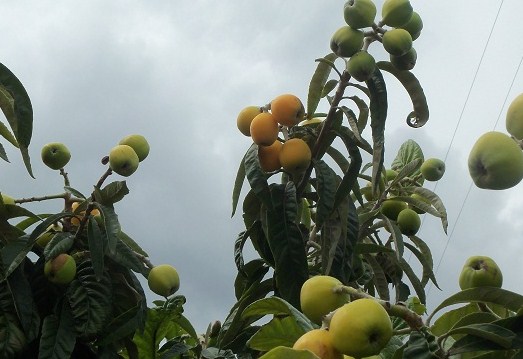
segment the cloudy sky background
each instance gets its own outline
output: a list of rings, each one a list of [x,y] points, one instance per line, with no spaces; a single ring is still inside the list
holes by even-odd
[[[179,270],[182,282],[180,293],[187,297],[186,314],[201,332],[211,320],[223,320],[234,301],[232,282],[235,276],[232,246],[243,226],[240,213],[231,219],[231,193],[238,165],[251,140],[236,130],[236,114],[247,105],[263,105],[281,93],[294,93],[305,102],[310,78],[317,64],[313,60],[329,53],[330,36],[343,23],[343,1],[238,1],[234,2],[188,1],[5,1],[0,4],[2,42],[0,60],[20,78],[30,95],[34,111],[34,131],[30,152],[36,181],[26,173],[18,152],[3,142],[12,163],[0,163],[0,190],[17,198],[59,193],[63,185],[59,174],[46,168],[40,161],[40,147],[49,142],[65,142],[73,156],[67,168],[72,186],[88,194],[104,169],[99,161],[125,134],[141,133],[151,142],[151,155],[128,181],[131,193],[116,206],[123,229],[143,246],[155,264],[172,263]],[[517,72],[523,53],[521,13],[523,5],[519,0],[495,1],[411,1],[426,26],[416,44],[418,63],[413,71],[421,82],[429,102],[431,118],[422,129],[409,128],[403,119],[412,108],[407,93],[388,75],[389,111],[386,133],[386,165],[391,163],[401,143],[412,138],[422,146],[426,157],[446,158],[447,174],[438,184],[430,183],[446,204],[449,217],[449,236],[444,235],[439,219],[426,217],[419,235],[431,246],[435,263],[441,262],[437,274],[442,291],[430,289],[429,310],[458,289],[457,278],[464,262],[470,255],[483,254],[493,257],[503,269],[506,289],[523,292],[518,266],[523,249],[522,184],[506,191],[487,191],[472,187],[466,164],[470,148],[481,134],[494,128],[505,132],[504,117],[510,100],[523,91],[523,71]],[[26,206],[36,212],[59,211],[63,203],[57,201]],[[369,50],[379,60],[388,58],[376,42]]]

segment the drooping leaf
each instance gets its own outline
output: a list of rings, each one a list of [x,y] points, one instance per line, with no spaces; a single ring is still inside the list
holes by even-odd
[[[316,110],[323,93],[324,88],[331,72],[334,67],[334,62],[337,57],[335,54],[331,53],[322,58],[317,60],[319,62],[310,82],[309,87],[307,103],[307,114],[313,114]]]
[[[337,174],[322,160],[313,160],[313,163],[316,174],[317,182],[317,186],[316,190],[319,198],[318,197],[316,216],[316,223],[319,228],[323,225],[324,221],[329,217],[334,208],[335,195],[337,186]]]
[[[54,258],[62,253],[67,253],[72,247],[74,243],[74,234],[69,232],[57,232],[44,248],[44,257],[46,261]]]
[[[299,295],[302,285],[308,277],[308,268],[303,235],[296,223],[297,209],[296,189],[293,182],[288,182],[287,184],[275,185],[271,185],[272,209],[267,211],[268,242],[275,261],[274,275],[277,285],[277,294],[294,306],[300,308]]]
[[[261,168],[259,163],[258,152],[258,146],[253,143],[245,155],[244,160],[245,169],[247,178],[252,190],[260,200],[267,208],[271,208],[272,204],[270,196],[270,191],[265,172]]]
[[[399,264],[404,273],[406,274],[414,289],[419,299],[422,303],[426,303],[426,297],[425,292],[420,280],[416,275],[409,264],[408,263],[404,258],[399,259]]]
[[[107,253],[106,255],[117,263],[137,273],[140,273],[146,276],[148,272],[148,268],[146,267],[144,263],[139,257],[140,253],[135,253],[127,244],[122,241],[118,240],[116,244],[116,248],[114,253]]]
[[[104,268],[104,255],[105,251],[104,244],[104,239],[101,232],[97,222],[92,216],[89,215],[87,225],[87,233],[90,256],[95,276],[97,280],[100,280],[103,274]]]
[[[269,268],[266,264],[262,259],[255,259],[250,261],[243,266],[241,271],[238,272],[234,282],[234,287],[236,299],[240,300],[246,289],[256,282],[260,282],[269,270]]]
[[[0,142],[0,158],[7,162],[9,162],[9,160],[6,152],[4,147]]]
[[[373,162],[372,173],[373,193],[376,193],[379,180],[383,168],[384,154],[385,149],[384,144],[385,140],[384,136],[388,105],[386,85],[383,76],[378,68],[376,68],[373,74],[366,82],[368,88],[370,93],[370,104],[369,108],[371,116],[371,124],[373,144]]]
[[[364,257],[366,262],[371,266],[373,274],[372,280],[373,280],[375,288],[377,289],[380,299],[386,300],[390,300],[390,296],[388,282],[384,272],[381,266],[375,258],[371,255],[366,254]],[[386,247],[381,246],[385,249]]]
[[[357,146],[347,138],[343,135],[339,137],[341,137],[344,143],[347,148],[351,161],[349,167],[345,173],[344,173],[343,177],[336,190],[334,205],[334,209],[349,195],[351,190],[355,187],[362,163],[362,158],[359,150]]]
[[[384,61],[380,61],[376,63],[380,69],[384,70],[394,75],[402,84],[410,96],[413,106],[413,110],[407,117],[407,124],[411,127],[417,128],[422,126],[429,120],[429,110],[424,92],[419,82],[413,73],[409,71],[401,71],[396,69],[390,62]]]
[[[426,277],[430,278],[434,284],[438,289],[440,289],[437,283],[437,281],[431,266],[431,263],[427,261],[426,257],[415,247],[409,243],[405,242],[404,245],[415,255],[418,260],[422,265],[423,269],[422,286],[424,286],[424,284],[423,279]]]
[[[414,192],[428,199],[434,207],[438,212],[441,219],[443,229],[445,233],[447,233],[448,225],[447,211],[443,203],[438,195],[430,190],[426,188],[422,187],[415,187]]]
[[[103,220],[103,225],[105,229],[105,233],[107,242],[107,251],[110,253],[114,253],[118,239],[120,235],[121,229],[118,217],[112,205],[103,205],[97,202],[92,202],[95,206],[101,213]]]
[[[119,241],[123,242],[126,245],[133,251],[145,257],[149,257],[148,253],[143,250],[139,244],[123,231],[120,231],[117,236]]]
[[[238,169],[236,177],[232,194],[232,212],[231,217],[233,217],[236,211],[237,206],[240,196],[243,185],[246,175],[245,165],[244,163],[245,159],[245,155],[241,161]]]

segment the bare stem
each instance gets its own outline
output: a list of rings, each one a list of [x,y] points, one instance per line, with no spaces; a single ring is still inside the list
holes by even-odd
[[[64,192],[59,194],[42,196],[38,197],[34,197],[18,199],[15,200],[16,203],[23,203],[36,202],[54,199],[63,199],[67,198],[68,193]]]

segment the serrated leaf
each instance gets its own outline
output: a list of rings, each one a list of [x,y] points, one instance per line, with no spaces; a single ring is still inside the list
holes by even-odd
[[[377,290],[379,295],[380,299],[386,300],[390,300],[390,296],[388,283],[384,271],[380,265],[372,255],[365,254],[364,257],[366,262],[371,266],[373,274],[373,278],[372,279]]]
[[[103,205],[97,202],[92,202],[97,209],[101,212],[103,220],[103,224],[105,229],[105,234],[107,238],[107,249],[109,253],[114,253],[118,239],[120,235],[121,229],[117,214],[115,212],[113,207],[109,206]]]
[[[430,316],[429,319],[433,317],[437,312],[446,307],[457,304],[466,303],[491,303],[500,305],[512,311],[516,312],[523,307],[523,296],[519,294],[501,288],[489,287],[478,287],[476,288],[472,288],[461,291],[452,295],[439,304],[434,310]]]
[[[426,258],[423,253],[422,253],[416,248],[412,245],[408,243],[405,242],[404,245],[415,255],[418,260],[422,265],[423,269],[423,278],[427,277],[430,278],[436,287],[441,290],[438,285],[437,282],[436,278],[433,272],[431,265],[431,263],[426,260]],[[424,286],[423,279],[422,281],[422,286]]]
[[[65,232],[57,232],[53,237],[47,244],[44,249],[44,257],[46,261],[54,258],[62,253],[67,253],[72,247],[74,243],[74,238],[75,238],[73,233]]]
[[[297,324],[292,317],[285,317],[283,318],[275,317],[266,324],[261,327],[247,342],[247,346],[253,350],[262,351],[268,351],[277,346],[284,346],[291,347],[298,338],[306,332],[306,331]]]
[[[323,225],[324,221],[329,217],[334,208],[334,204],[337,185],[337,174],[322,160],[313,160],[313,165],[315,170],[317,181],[317,186],[316,190],[319,198],[318,198],[316,214],[316,223],[319,228]]]
[[[136,254],[128,245],[121,241],[117,241],[116,248],[114,253],[107,253],[107,256],[116,262],[125,267],[137,273],[147,276],[148,270],[143,261],[138,258]]]
[[[245,169],[247,178],[252,190],[260,200],[267,208],[271,208],[272,205],[270,191],[265,172],[261,168],[259,163],[258,150],[258,146],[253,143],[245,155],[244,160]]]
[[[426,303],[426,299],[425,292],[423,286],[421,282],[412,269],[408,263],[404,258],[400,258],[399,263],[400,266],[403,271],[407,276],[413,287],[419,299],[422,303]]]
[[[370,104],[369,108],[371,115],[371,124],[373,144],[373,162],[372,173],[373,193],[376,193],[379,180],[383,168],[384,154],[385,149],[384,144],[385,140],[384,136],[388,105],[386,85],[380,70],[377,67],[372,75],[366,82],[368,88],[370,93]]]
[[[90,257],[94,273],[97,280],[100,280],[103,274],[104,268],[104,239],[98,225],[97,221],[91,216],[88,216],[87,229],[88,244],[90,253]]]
[[[419,165],[420,167],[424,160],[424,155],[422,150],[418,143],[411,139],[409,139],[402,144],[399,149],[395,158],[391,164],[391,169],[395,170],[399,172],[406,166],[410,163],[416,160],[420,161]],[[410,173],[415,176],[420,174],[419,167],[414,171]]]
[[[348,98],[355,102],[359,110],[359,113],[357,121],[357,127],[360,133],[363,131],[367,124],[369,115],[369,109],[365,101],[360,98],[357,96],[350,96]]]
[[[434,207],[438,212],[441,219],[442,224],[444,232],[447,233],[448,225],[447,211],[443,203],[437,194],[424,187],[415,187],[414,192],[428,199]]]
[[[59,317],[53,314],[46,316],[43,321],[42,332],[39,347],[39,352],[38,359],[50,359],[69,358],[73,351],[76,341],[76,333],[73,320],[70,309],[67,303],[63,303]]]
[[[129,190],[127,186],[125,181],[115,181],[110,183],[103,188],[99,189],[95,187],[95,193],[97,194],[96,201],[105,206],[110,206],[115,203],[123,199],[125,195],[129,194]]]
[[[303,235],[296,223],[297,209],[296,189],[293,182],[288,182],[287,184],[277,185],[271,185],[271,189],[272,209],[267,211],[268,242],[275,261],[275,278],[277,285],[277,294],[294,306],[298,308],[300,307],[299,295],[302,285],[308,277],[308,268]]]
[[[418,128],[423,126],[429,120],[429,110],[424,92],[419,82],[413,73],[407,70],[401,71],[395,68],[390,62],[384,61],[379,61],[376,65],[381,69],[390,73],[396,77],[404,87],[410,96],[414,109],[407,117],[407,124],[411,127]]]
[[[421,332],[417,331],[413,331],[410,335],[406,348],[404,348],[402,358],[407,359],[436,359],[441,358],[435,353],[438,347],[434,336]]]
[[[18,78],[4,65],[0,63],[0,86],[3,91],[1,96],[4,100],[0,102],[0,107],[7,119],[15,137],[27,170],[30,175],[34,178],[31,167],[28,151],[28,147],[31,141],[33,125],[33,112],[31,102],[27,93],[24,87]],[[9,97],[6,102],[6,91]]]
[[[334,62],[337,57],[334,53],[330,53],[322,59],[318,59],[319,62],[310,82],[309,87],[307,103],[307,114],[313,114],[316,110],[320,100],[322,96],[322,93],[330,74],[333,68],[335,67]]]
[[[76,277],[69,285],[66,291],[66,297],[71,309],[76,329],[80,336],[95,334],[102,330],[108,320],[112,305],[111,283],[106,274],[98,280],[91,265],[90,261],[85,261],[78,265]]]
[[[427,268],[431,268],[430,269],[432,273],[434,267],[433,262],[431,251],[429,246],[420,238],[416,236],[410,236],[409,238],[415,245],[417,247],[424,258]],[[430,278],[430,272],[424,270],[422,278],[422,285],[425,286]]]
[[[318,359],[320,358],[308,350],[298,350],[294,349],[284,346],[279,346],[272,349],[260,357],[258,359],[283,359],[281,358],[290,359]]]
[[[348,151],[351,161],[348,169],[344,174],[342,179],[337,188],[335,195],[334,208],[337,208],[342,201],[349,195],[351,190],[356,186],[357,182],[358,175],[361,168],[362,162],[362,158],[359,150],[357,146],[347,138],[342,135],[340,137],[344,143]]]

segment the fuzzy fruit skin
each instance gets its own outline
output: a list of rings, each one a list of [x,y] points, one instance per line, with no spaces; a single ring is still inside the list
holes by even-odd
[[[258,114],[262,113],[261,107],[257,106],[247,106],[241,110],[237,117],[237,126],[240,132],[246,136],[250,137],[250,125],[252,121]]]
[[[336,31],[333,35],[331,39],[330,46],[331,50],[339,57],[350,57],[360,50],[363,45],[364,35],[362,31],[354,29],[349,26],[343,26]]]
[[[411,70],[415,67],[417,59],[417,53],[413,46],[406,54],[400,56],[390,55],[390,61],[395,68],[401,71],[410,70]]]
[[[377,11],[375,4],[370,0],[355,0],[351,6],[349,1],[346,2],[344,6],[344,18],[346,23],[351,27],[357,29],[373,26],[374,21]]]
[[[519,140],[523,139],[523,93],[515,98],[510,104],[506,114],[506,126],[507,132]]]
[[[268,146],[258,146],[258,155],[260,166],[265,172],[270,172],[278,170],[282,167],[279,159],[279,155],[281,151],[283,145],[280,141],[276,140],[272,145]]]
[[[150,151],[150,146],[146,138],[142,135],[136,134],[132,134],[127,136],[120,140],[119,145],[128,145],[133,148],[136,153],[138,157],[140,162],[144,160],[148,155]]]
[[[1,194],[3,204],[6,205],[15,205],[16,203],[14,198],[6,194]]]
[[[374,57],[366,51],[359,51],[349,58],[347,65],[347,70],[352,77],[358,81],[362,82],[368,80],[373,73],[376,67],[376,65]]]
[[[275,142],[278,138],[279,128],[278,123],[272,114],[267,112],[263,112],[254,117],[251,123],[250,128],[250,132],[253,142],[260,146],[269,146]]]
[[[408,31],[400,28],[387,31],[383,36],[382,41],[384,49],[390,54],[396,56],[400,56],[404,55],[411,49],[413,44],[411,35]]]
[[[296,96],[292,94],[283,94],[278,96],[271,101],[271,112],[278,123],[284,126],[291,127],[296,125],[304,119],[305,111],[304,106],[300,99]]]
[[[399,27],[408,31],[411,35],[413,41],[417,39],[420,35],[423,28],[423,22],[420,16],[417,12],[413,11],[410,20],[405,24]]]
[[[321,324],[323,317],[348,302],[349,296],[344,293],[334,293],[333,289],[342,285],[344,285],[336,278],[325,275],[317,275],[306,280],[302,286],[300,293],[300,304],[302,312],[312,321],[317,324]]]
[[[491,131],[482,135],[476,142],[471,149],[468,160],[468,166],[470,175],[477,187],[485,189],[500,190],[511,188],[519,183],[523,178],[523,152],[516,142],[509,136],[501,132]]]
[[[462,290],[471,288],[488,286],[502,288],[503,276],[501,270],[492,258],[485,256],[473,256],[468,258],[465,263],[459,277],[459,285]]]
[[[299,138],[291,138],[284,143],[281,149],[279,156],[280,163],[284,170],[292,174],[300,173],[306,170],[310,164],[312,155],[311,151],[309,147],[305,141]]]
[[[420,168],[420,171],[425,180],[430,181],[436,181],[440,180],[443,176],[445,172],[445,163],[441,159],[435,158],[429,158],[423,162]]]
[[[300,350],[308,350],[315,354],[321,359],[343,359],[343,355],[336,350],[332,345],[330,333],[325,329],[312,329],[301,336],[293,345],[293,349]]]
[[[148,277],[148,285],[151,291],[155,293],[164,297],[167,297],[173,294],[179,289],[180,285],[180,279],[177,270],[173,266],[166,264],[162,264],[154,267],[150,270]]]
[[[58,284],[67,284],[71,282],[74,278],[76,274],[76,263],[73,257],[66,253],[62,253],[53,259],[45,263],[44,268],[44,273],[48,280],[53,283]]]
[[[376,300],[369,298],[364,298],[355,300],[337,309],[331,320],[329,329],[334,347],[341,353],[355,357],[360,358],[378,354],[386,345],[392,336],[392,323],[386,310]]]
[[[407,203],[402,201],[391,199],[387,200],[385,200],[382,204],[380,210],[383,215],[392,220],[396,221],[398,216],[401,211],[407,208],[408,208]]]
[[[55,142],[44,145],[41,151],[41,158],[44,164],[50,168],[54,170],[58,170],[62,168],[70,161],[71,155],[69,149],[62,143]]]
[[[382,22],[387,25],[393,27],[399,27],[406,24],[410,19],[412,15],[413,11],[412,5],[411,5],[409,0],[385,0],[382,7]]]
[[[421,225],[421,221],[420,217],[418,213],[412,209],[406,208],[399,213],[397,219],[397,224],[400,229],[401,233],[407,236],[415,235],[418,231]]]
[[[112,171],[122,176],[127,177],[134,173],[137,169],[139,165],[139,160],[138,156],[131,146],[125,145],[117,145],[110,150],[109,157],[109,165]]]

